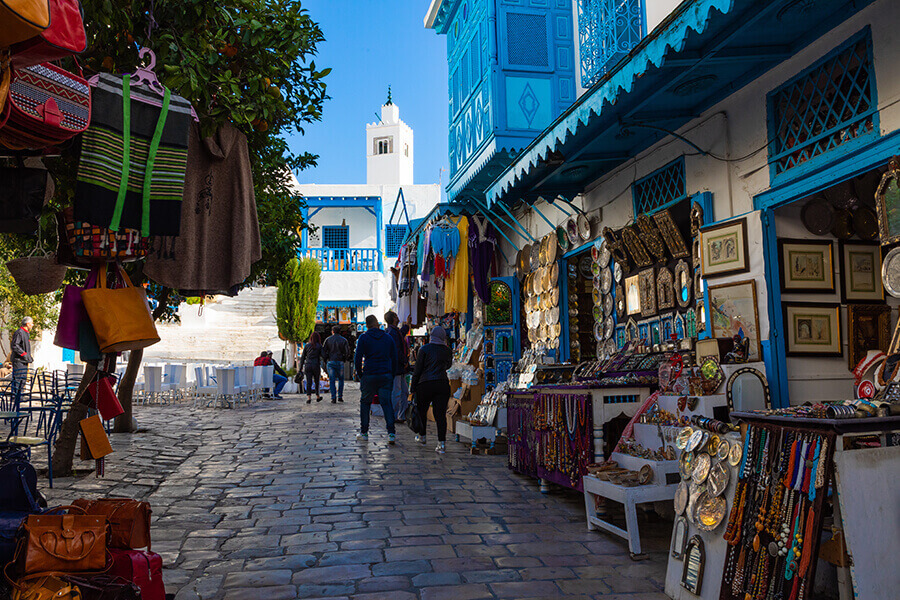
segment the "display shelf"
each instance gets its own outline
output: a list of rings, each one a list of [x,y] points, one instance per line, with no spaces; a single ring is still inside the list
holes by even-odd
[[[490,426],[475,426],[465,421],[458,421],[456,424],[456,437],[458,442],[461,439],[468,441],[474,447],[478,439],[484,438],[490,441],[493,447],[497,432],[497,428]]]
[[[650,465],[653,470],[654,474],[653,484],[665,484],[676,485],[680,482],[680,478],[677,460],[669,460],[659,461],[625,454],[618,452],[611,453],[610,459],[618,464],[619,467],[634,471],[638,471],[645,465]]]
[[[662,445],[659,434],[658,425],[650,423],[635,423],[633,430],[635,441],[644,447],[652,450],[656,450]],[[680,426],[659,426],[662,430],[664,434],[671,432],[677,433],[683,428]],[[672,445],[668,441],[666,445]]]

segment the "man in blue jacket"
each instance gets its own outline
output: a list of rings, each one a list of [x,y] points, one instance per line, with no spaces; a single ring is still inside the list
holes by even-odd
[[[383,410],[388,434],[388,444],[395,444],[394,412],[391,400],[394,374],[397,368],[398,359],[394,342],[388,333],[380,329],[377,317],[371,315],[366,318],[367,331],[357,339],[355,358],[355,367],[360,376],[361,401],[360,412],[361,427],[357,439],[367,441],[371,406],[376,392]]]

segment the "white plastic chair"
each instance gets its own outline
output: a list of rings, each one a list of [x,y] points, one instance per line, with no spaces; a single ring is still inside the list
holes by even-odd
[[[207,369],[203,366],[197,366],[195,369],[196,384],[193,391],[194,399],[194,407],[199,406],[202,399],[207,399],[207,405],[214,400],[218,392],[218,388],[215,382],[210,382],[207,377]]]
[[[144,379],[143,392],[142,399],[142,403],[147,404],[151,403],[155,399],[164,402],[163,394],[166,391],[163,382],[163,366],[147,365],[143,367]]]
[[[264,368],[262,380],[263,382],[263,389],[267,388],[270,390],[269,394],[270,396],[274,395],[274,384],[273,380],[274,372],[274,365],[268,365],[261,368]]]
[[[216,384],[217,390],[216,395],[213,401],[213,406],[217,406],[220,401],[223,408],[232,408],[232,402],[239,393],[235,384],[236,368],[216,368]]]

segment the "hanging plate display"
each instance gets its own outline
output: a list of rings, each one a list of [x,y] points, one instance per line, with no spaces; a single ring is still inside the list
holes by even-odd
[[[559,321],[560,310],[558,306],[553,306],[549,309],[550,321],[550,325],[557,325]]]
[[[545,236],[540,240],[539,247],[540,245],[539,258],[540,265],[545,266],[548,264],[548,242],[549,236]]]
[[[615,310],[617,319],[621,322],[625,317],[626,307],[624,290],[620,284],[617,284],[615,288]]]
[[[611,315],[606,317],[604,321],[603,332],[603,338],[607,340],[612,338],[614,334],[615,326],[612,316]]]
[[[888,252],[883,259],[882,270],[882,280],[886,291],[892,296],[896,298],[900,298],[900,247],[895,247]]]
[[[603,336],[603,330],[601,322],[595,322],[593,329],[593,335],[596,341],[599,342],[603,341],[604,337]]]
[[[579,238],[576,223],[574,219],[570,218],[566,224],[566,231],[570,245],[574,247],[578,244]]]
[[[551,232],[551,233],[547,235],[548,243],[547,250],[548,260],[548,264],[555,264],[556,259],[558,254],[558,244],[555,233]]]
[[[730,444],[726,438],[721,438],[717,452],[717,456],[718,460],[722,461],[726,461],[729,455],[730,448]]]
[[[603,270],[599,263],[593,260],[592,265],[592,275],[596,277],[600,275],[601,271]]]
[[[610,292],[612,287],[612,272],[608,269],[603,269],[603,270],[600,276],[601,281],[601,285],[600,289],[604,295]]]
[[[552,330],[553,328],[552,334],[554,338],[559,338],[559,337],[561,333],[561,325],[560,323],[556,323],[557,324],[554,324]]]
[[[822,195],[838,209],[852,210],[857,205],[859,201],[855,194],[855,190],[853,184],[853,180],[847,179],[822,191]]]
[[[706,445],[705,450],[711,457],[715,457],[719,446],[721,443],[721,438],[717,435],[713,434],[710,437]]]
[[[675,514],[679,516],[683,514],[687,506],[689,495],[689,488],[686,481],[682,480],[679,484],[674,497],[674,504]]]
[[[866,206],[860,206],[853,212],[852,225],[856,233],[861,239],[869,241],[874,240],[878,237],[878,231],[877,216],[871,209]]]
[[[520,282],[523,279],[525,272],[524,266],[522,260],[522,251],[518,250],[516,254],[515,264],[516,274]]]
[[[616,282],[621,283],[623,279],[623,271],[620,263],[616,262],[615,261],[613,269],[613,277]]]
[[[605,239],[600,242],[599,257],[598,261],[602,267],[606,267],[610,263],[611,257],[611,253],[609,249],[608,244]]]
[[[526,274],[531,271],[531,251],[532,245],[527,243],[522,247],[522,259],[523,269]]]
[[[692,452],[698,448],[699,448],[703,439],[703,431],[698,429],[693,431],[691,435],[685,448],[688,452]]]
[[[705,481],[709,473],[711,462],[709,455],[705,453],[699,453],[695,458],[691,477],[693,481],[699,485]]]
[[[593,261],[589,255],[585,255],[580,259],[579,264],[579,270],[582,276],[586,278],[592,278],[593,276],[592,267],[593,269]]]
[[[832,235],[841,240],[846,240],[853,236],[854,232],[851,212],[846,209],[839,209],[835,211],[834,223],[831,229]]]
[[[590,222],[584,214],[579,214],[577,217],[577,225],[578,233],[581,239],[586,242],[591,238],[591,231]]]
[[[716,462],[710,469],[708,476],[708,486],[710,493],[714,496],[721,496],[727,487],[730,477],[730,469],[724,462]]]
[[[689,498],[686,512],[689,520],[696,525],[697,521],[697,516],[696,512],[698,501],[702,493],[705,493],[705,486],[700,486],[691,482],[689,485]]]
[[[563,252],[567,251],[570,247],[570,245],[567,233],[565,226],[561,225],[556,228],[556,235],[558,244],[560,248]]]
[[[601,287],[602,282],[600,276],[596,276],[592,278],[592,282],[593,288],[599,290]]]
[[[607,293],[603,298],[603,309],[604,315],[608,316],[612,316],[614,309],[614,302],[612,294]]]
[[[591,249],[591,256],[595,263],[600,263],[600,240],[593,242]]]
[[[703,531],[712,532],[721,524],[725,517],[727,510],[727,503],[725,499],[721,497],[713,496],[705,492],[696,500],[696,526]]]
[[[541,282],[542,286],[542,292],[550,292],[551,286],[550,267],[543,267],[542,270]]]
[[[676,437],[675,441],[675,445],[677,449],[684,451],[693,433],[693,429],[689,427],[685,427],[680,431]]]
[[[694,456],[692,452],[685,450],[680,457],[679,468],[682,478],[686,480],[690,479],[692,474],[694,461]]]
[[[560,292],[558,287],[554,287],[550,293],[550,300],[551,306],[559,306],[559,298]],[[558,275],[558,270],[557,273]]]
[[[594,319],[594,320],[598,322],[602,320],[603,316],[602,315],[602,308],[599,306],[595,305],[592,309],[592,315]]]
[[[733,442],[729,451],[729,464],[734,467],[736,467],[740,464],[743,454],[742,445],[738,442]]]
[[[554,261],[550,268],[550,275],[551,287],[556,287],[559,277],[559,263]]]
[[[592,296],[594,304],[598,305],[602,305],[602,295],[600,289],[599,289],[595,287],[592,291]]]
[[[530,264],[530,268],[533,270],[537,269],[540,265],[540,256],[541,248],[540,243],[536,242],[531,247]]]
[[[803,207],[801,211],[801,221],[810,233],[820,236],[830,232],[834,224],[835,216],[835,212],[832,204],[822,197],[815,197],[808,201]]]

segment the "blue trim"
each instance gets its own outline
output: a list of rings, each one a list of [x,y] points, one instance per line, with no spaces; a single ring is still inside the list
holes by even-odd
[[[365,206],[367,207],[363,207],[365,210],[374,216],[378,216],[373,208],[371,207]]]
[[[384,231],[385,239],[385,253],[387,257],[394,258],[398,256],[404,240],[409,230],[408,225],[400,224],[394,224],[388,223],[385,227]]]
[[[308,247],[308,232],[310,223],[309,220],[309,212],[308,205],[304,205],[301,209],[301,213],[303,220],[304,227],[301,233],[301,248],[304,249]]]
[[[568,305],[568,280],[567,261],[565,256],[558,260],[560,275],[560,301],[565,298],[565,309],[560,311],[561,334],[558,352],[558,358],[559,362],[565,362],[569,360],[570,356],[569,322]]]
[[[318,207],[313,210],[313,211],[308,214],[308,217],[311,218],[313,217],[326,207]]]
[[[350,247],[349,242],[349,226],[337,225],[338,226],[331,225],[322,227],[322,248],[341,249],[347,249]],[[332,239],[330,243],[326,240],[331,234]],[[343,245],[331,245],[336,243],[339,244],[343,241]],[[334,239],[336,235],[338,239]]]
[[[383,223],[383,216],[382,214],[383,208],[380,196],[374,206],[376,221],[376,230],[378,270],[382,272],[384,271],[383,237],[382,232],[384,228]]]
[[[774,407],[786,407],[790,404],[787,372],[784,334],[782,330],[781,308],[780,263],[778,256],[778,247],[774,208],[767,208],[761,212],[766,287],[769,330],[767,347],[769,353],[762,355],[766,363],[767,377]]]
[[[346,307],[353,308],[366,308],[372,306],[372,301],[368,300],[363,301],[349,300],[325,300],[317,302],[317,308],[342,308]]]
[[[866,26],[810,66],[770,92],[766,95],[770,180],[774,184],[786,178],[792,179],[802,175],[811,169],[825,157],[842,148],[864,145],[873,137],[877,137],[880,124],[876,78],[874,67],[872,40],[870,27]],[[810,85],[817,86],[821,78],[823,66],[830,62],[843,53],[849,51],[861,41],[865,42],[868,67],[868,80],[871,96],[868,110],[860,113],[855,113],[828,129],[777,153],[778,130],[779,124],[775,122],[776,102],[781,93],[808,79]],[[830,137],[854,124],[861,126],[872,116],[872,130],[816,155],[797,165],[784,169],[779,173],[778,160],[801,149],[814,148],[817,142]],[[845,105],[840,105],[835,112],[835,106],[829,106],[828,116],[839,114],[843,116]],[[842,92],[836,91],[835,97],[840,98]],[[804,127],[811,127],[815,124],[804,123]],[[801,135],[807,132],[799,131],[794,135]],[[834,86],[830,85],[829,89],[834,90]],[[829,80],[829,84],[833,84],[833,80]]]
[[[362,207],[374,207],[379,206],[382,202],[382,197],[363,197],[341,196],[335,196],[331,197],[303,197],[302,199],[308,207],[339,208]]]
[[[683,155],[646,176],[639,179],[632,185],[632,195],[633,209],[635,217],[642,213],[650,215],[676,204],[687,197],[686,173],[684,156]],[[657,197],[663,196],[664,202],[655,206],[648,206],[648,196]],[[675,182],[671,181],[674,174]],[[644,187],[650,188],[645,192]]]

